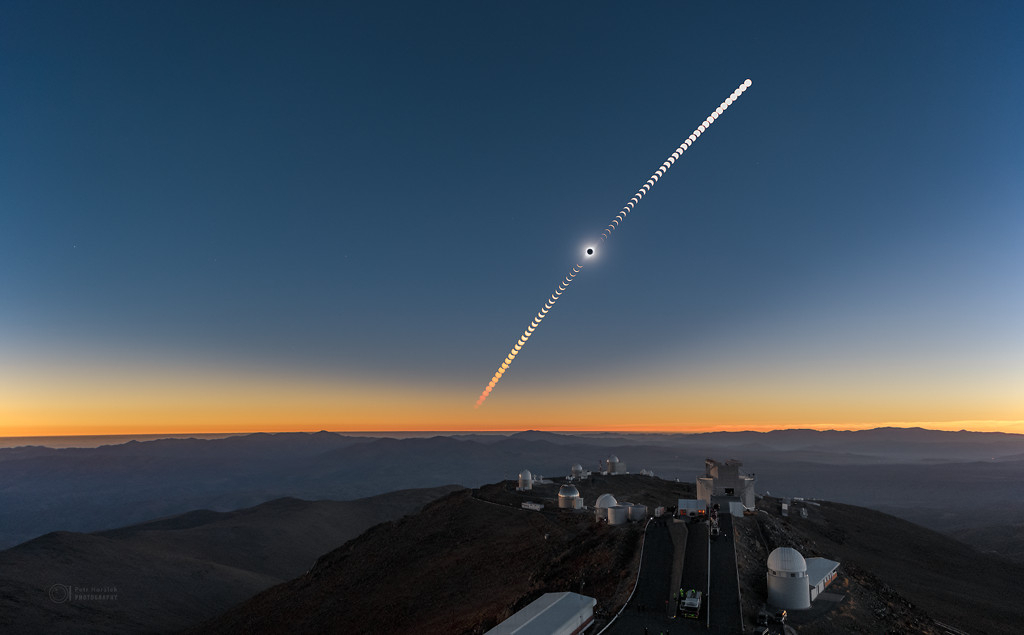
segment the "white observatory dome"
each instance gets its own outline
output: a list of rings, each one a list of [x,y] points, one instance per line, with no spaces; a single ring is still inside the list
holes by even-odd
[[[606,493],[599,496],[595,504],[595,508],[607,508],[616,506],[618,503],[614,496],[610,493]]]
[[[771,552],[768,558],[766,578],[768,595],[768,604],[775,607],[790,610],[798,610],[810,608],[810,590],[808,582],[806,561],[800,553],[793,548],[785,547],[780,547]]]
[[[576,487],[570,484],[565,484],[560,487],[558,494],[559,498],[575,498],[580,496],[579,492]]]
[[[611,455],[608,460],[609,463],[620,463],[619,458],[615,455]]]
[[[582,500],[576,487],[570,484],[563,484],[560,488],[558,494],[558,505],[560,509],[582,509]]]
[[[528,490],[532,490],[533,480],[533,476],[528,469],[523,469],[518,476],[518,490],[523,491]]]
[[[575,464],[571,466],[571,473],[575,476],[582,474],[583,470],[583,466],[579,464]]]
[[[788,547],[779,547],[772,551],[767,560],[767,568],[778,573],[806,573],[807,567],[805,559],[799,552],[792,548]]]

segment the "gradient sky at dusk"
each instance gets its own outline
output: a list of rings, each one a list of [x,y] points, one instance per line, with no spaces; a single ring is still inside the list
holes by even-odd
[[[853,428],[890,424],[1024,432],[1024,5],[1015,2],[715,3],[434,3],[12,2],[0,4],[0,435],[382,429],[764,429],[789,426]],[[661,180],[552,311],[479,411],[471,406],[501,361],[579,255],[670,152],[748,76],[754,84]]]

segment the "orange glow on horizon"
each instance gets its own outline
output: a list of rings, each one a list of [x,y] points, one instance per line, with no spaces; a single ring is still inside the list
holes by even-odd
[[[134,365],[120,361],[106,364],[33,366],[25,364],[0,367],[0,437],[179,434],[224,434],[329,430],[362,433],[398,431],[490,432],[532,429],[559,432],[687,433],[721,431],[766,431],[779,429],[854,430],[881,427],[920,427],[939,430],[1024,433],[1024,410],[1011,376],[1001,383],[960,389],[909,380],[898,387],[848,378],[830,382],[809,377],[771,377],[763,373],[709,372],[692,376],[655,373],[649,379],[589,377],[575,384],[526,383],[523,378],[504,386],[502,396],[476,411],[467,397],[475,387],[373,378],[305,375],[231,368]]]
[[[206,417],[184,416],[176,418],[173,413],[166,413],[163,419],[149,419],[149,425],[139,425],[140,418],[128,412],[114,418],[109,411],[92,416],[58,417],[35,425],[0,425],[0,437],[90,436],[95,435],[175,435],[194,434],[199,435],[298,432],[314,433],[323,430],[344,434],[457,433],[513,434],[527,430],[563,433],[685,434],[719,432],[763,432],[792,429],[851,431],[891,427],[949,431],[998,432],[1024,434],[1024,421],[989,421],[851,422],[837,423],[781,422],[688,423],[654,425],[642,422],[603,426],[582,422],[569,426],[566,422],[495,427],[487,427],[464,422],[446,425],[442,418],[417,422],[377,419],[362,423],[348,422],[343,427],[336,424],[337,419],[327,416],[317,421],[280,416],[255,417],[255,413],[233,420],[210,414]]]

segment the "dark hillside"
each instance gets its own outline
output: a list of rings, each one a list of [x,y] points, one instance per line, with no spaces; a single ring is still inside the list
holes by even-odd
[[[760,511],[755,519],[745,517],[739,543],[749,550],[742,572],[751,596],[746,603],[748,611],[766,597],[763,562],[770,550],[780,546],[794,547],[806,557],[819,556],[840,561],[839,577],[832,590],[847,594],[848,601],[823,621],[800,626],[799,633],[825,633],[871,622],[877,628],[867,632],[936,632],[933,619],[973,633],[1017,633],[1024,620],[1024,609],[1019,600],[1024,587],[1024,567],[980,552],[945,535],[877,511],[845,504],[822,502],[805,506],[809,517],[803,518],[796,512],[782,518],[778,499],[763,498],[758,504]]]
[[[507,488],[505,483],[484,487],[476,496],[460,491],[424,509],[420,514],[377,527],[320,559],[310,573],[260,594],[198,630],[202,632],[235,632],[243,630],[260,632],[427,633],[450,634],[483,632],[545,592],[564,590],[582,591],[598,599],[598,611],[607,614],[622,605],[633,586],[643,525],[612,527],[594,522],[592,512],[533,512],[480,499],[499,499]],[[639,477],[616,477],[620,485]]]
[[[1007,523],[974,528],[957,530],[949,533],[956,539],[971,545],[984,553],[1002,558],[1024,566],[1024,523],[1011,524]]]

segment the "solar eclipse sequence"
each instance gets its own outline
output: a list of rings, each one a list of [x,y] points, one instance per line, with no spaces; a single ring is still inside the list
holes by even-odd
[[[747,79],[728,97],[687,137],[634,195],[604,229],[600,236],[600,243],[605,242],[635,208],[643,198],[692,144],[746,91],[752,84],[751,79]],[[509,352],[477,399],[474,408],[481,406],[545,317],[576,277],[581,273],[584,266],[582,262],[576,262],[569,274],[565,276]],[[597,256],[597,248],[592,245],[585,248],[583,256],[584,261]]]

